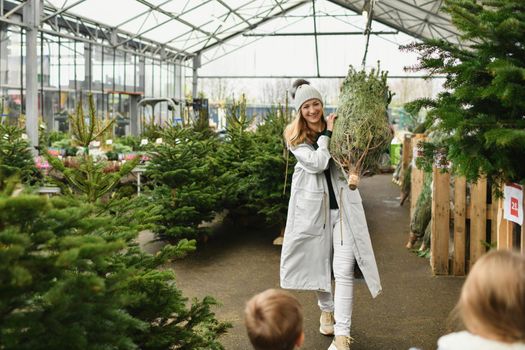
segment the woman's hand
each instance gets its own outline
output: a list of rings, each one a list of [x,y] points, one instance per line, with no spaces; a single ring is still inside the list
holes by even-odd
[[[329,131],[333,131],[334,123],[334,122],[337,117],[335,113],[330,113],[326,119],[327,125],[327,130]]]

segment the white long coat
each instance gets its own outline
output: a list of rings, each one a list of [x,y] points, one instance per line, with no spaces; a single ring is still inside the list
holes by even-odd
[[[319,146],[317,150],[311,145],[305,143],[291,149],[297,160],[292,181],[291,192],[281,256],[280,273],[281,288],[290,289],[324,291],[331,292],[332,244],[332,238],[329,208],[328,186],[324,173],[329,165],[333,188],[336,196],[343,223],[350,231],[354,244],[354,252],[356,260],[363,274],[371,295],[375,298],[381,291],[381,284],[360,195],[358,190],[351,191],[342,172],[331,159],[328,148],[330,137],[323,135],[316,141]],[[333,233],[338,236],[338,231]]]

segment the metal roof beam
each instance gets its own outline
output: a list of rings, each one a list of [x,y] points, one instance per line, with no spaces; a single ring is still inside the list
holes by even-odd
[[[293,33],[289,32],[283,33],[246,33],[241,35],[247,37],[255,37],[278,36],[311,36],[315,35],[322,36],[329,36],[352,35],[363,35],[363,31],[356,31],[352,32],[316,32],[318,33],[312,32],[297,32]],[[383,31],[376,31],[370,33],[373,35],[394,35],[399,33],[399,31],[389,31],[391,32]]]
[[[126,24],[152,11],[152,9],[148,9],[148,10],[142,12],[122,22],[115,26],[115,28],[119,28],[125,24]],[[164,5],[167,3],[171,2],[173,0],[167,0],[162,3],[158,5],[159,7]]]
[[[193,30],[192,30],[185,32],[174,37],[166,41],[165,44],[170,44],[168,43],[174,42],[178,39],[183,37],[193,32]],[[242,8],[246,6],[248,4],[244,4],[235,9],[237,11]],[[210,21],[203,23],[202,26],[205,26],[212,22],[214,22],[210,20]],[[208,41],[211,39],[207,38],[206,42],[210,42]],[[217,30],[213,33],[216,34],[218,30]],[[251,19],[255,17],[255,16],[251,18],[249,19]],[[194,45],[190,46],[193,47]]]
[[[72,25],[73,21],[65,18],[63,13],[48,21],[48,24],[52,27],[56,26],[69,29],[71,32],[87,36],[89,38],[91,38],[90,42],[103,46],[105,45],[100,42],[101,37],[111,43],[111,38],[106,34],[115,30],[114,28],[103,26],[102,24],[94,22],[94,23],[87,19],[83,18],[75,18],[76,23],[80,22],[81,25],[75,30]],[[117,30],[116,34],[120,37],[123,36],[126,41],[127,46],[138,50],[140,45],[144,45],[146,51],[148,50],[152,51],[163,44],[154,41],[142,38],[135,38],[132,40],[126,40],[128,38],[134,35],[121,30]],[[193,56],[192,53],[170,47],[168,49],[176,52],[176,54],[181,54],[184,56]],[[60,33],[56,29],[52,31],[41,29],[42,31],[55,34]],[[79,37],[79,41],[84,41],[84,38]]]
[[[379,17],[381,14],[374,16],[374,20],[385,25],[393,28],[419,39],[425,39],[426,37],[419,33],[412,31],[407,30],[407,28],[401,25],[396,24],[386,20]],[[360,13],[361,9],[354,5],[344,0],[326,0],[338,5],[356,12]],[[393,11],[404,14],[421,21],[423,19],[416,16],[412,13],[396,8],[388,4],[380,3],[376,5],[385,6],[389,8]],[[433,23],[435,27],[450,33],[454,35],[454,37],[458,37],[460,35],[454,31],[439,24]],[[415,9],[420,10],[426,13],[432,13],[422,9],[414,5],[408,4],[402,0],[395,0],[397,1],[406,4]],[[451,22],[442,16],[435,16],[449,23]]]
[[[201,54],[201,53],[221,44],[227,41],[244,33],[245,31],[257,28],[259,26],[281,15],[289,12],[310,2],[310,0],[303,0],[269,17],[264,18],[258,22],[254,23],[251,28],[244,28],[210,45],[204,47],[197,51],[196,50],[196,54]],[[270,12],[277,7],[278,6],[274,6]]]
[[[14,13],[22,9],[27,3],[27,1],[25,2],[23,2],[17,5],[6,13],[6,14],[2,16],[2,17],[6,19]]]
[[[171,13],[160,8],[159,7],[152,4],[145,0],[134,0],[144,5],[149,7],[153,10],[157,11],[169,17],[173,20],[175,20],[191,28],[196,31],[200,32],[206,35],[206,36],[210,36],[217,40],[220,40],[211,33],[207,32],[195,26],[189,22],[181,18],[180,19],[180,15],[176,16]],[[190,11],[196,8],[197,7],[190,9]]]
[[[215,0],[218,2],[227,9],[238,17],[249,26],[251,26],[251,23],[250,23],[242,16],[235,10],[233,9],[227,4],[224,1],[220,0]]]
[[[42,19],[42,21],[45,21],[50,19],[62,13],[67,11],[81,3],[85,2],[87,0],[80,0],[66,7],[61,8],[61,9],[54,13]]]

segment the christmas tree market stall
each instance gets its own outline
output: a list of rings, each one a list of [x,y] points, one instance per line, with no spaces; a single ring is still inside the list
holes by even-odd
[[[522,78],[525,62],[521,43],[525,38],[522,28],[525,22],[523,2],[498,1],[488,4],[457,1],[448,1],[443,9],[450,14],[465,43],[462,47],[440,40],[431,40],[406,46],[405,50],[419,52],[419,65],[411,68],[446,75],[446,90],[433,99],[421,99],[411,102],[406,108],[416,115],[423,107],[428,110],[424,123],[425,134],[415,134],[413,140],[407,139],[406,156],[412,158],[411,185],[412,197],[410,238],[406,248],[412,248],[418,239],[422,239],[420,255],[430,251],[433,274],[465,275],[478,258],[490,249],[516,249],[525,252],[525,231],[521,211],[523,207],[523,186],[525,182],[525,106],[523,102],[525,84]]]
[[[525,3],[521,0],[355,0],[191,0],[185,1],[133,0],[0,0],[0,349],[148,349],[215,350],[230,349],[223,340],[246,337],[242,316],[244,306],[224,316],[219,296],[231,292],[240,304],[249,299],[248,288],[230,291],[228,281],[220,281],[221,291],[200,289],[198,298],[187,294],[175,270],[177,265],[224,238],[224,229],[250,238],[251,231],[268,231],[272,250],[281,251],[296,159],[285,142],[282,131],[299,115],[289,92],[293,80],[306,77],[322,93],[324,114],[338,114],[328,150],[356,198],[361,183],[384,179],[377,174],[394,172],[394,182],[401,185],[400,205],[410,205],[410,217],[399,253],[429,265],[427,274],[465,276],[479,257],[492,249],[513,249],[525,254],[524,204],[525,160]],[[267,271],[279,270],[271,258],[258,264]],[[142,241],[147,235],[156,250],[147,251]],[[201,271],[186,263],[187,276]],[[319,342],[304,345],[305,350],[319,349]],[[305,322],[320,318],[305,313]],[[354,348],[366,349],[366,340]],[[232,350],[244,350],[240,342]]]

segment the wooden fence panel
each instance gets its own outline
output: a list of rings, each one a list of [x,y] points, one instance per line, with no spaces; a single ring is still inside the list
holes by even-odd
[[[405,134],[403,141],[402,148],[402,165],[403,173],[407,169],[410,162],[412,158],[412,144],[411,142],[412,134]]]
[[[418,198],[422,190],[423,186],[423,169],[418,169],[415,165],[415,159],[420,156],[419,150],[418,143],[424,140],[425,136],[424,134],[416,134],[411,138],[412,158],[413,164],[411,172],[410,209],[410,217],[412,218],[414,214]]]
[[[432,191],[433,198],[432,203],[432,220],[431,251],[431,257],[430,261],[433,273],[437,275],[449,274],[449,238],[450,234],[449,230],[450,216],[450,177],[449,173],[442,173],[440,169],[434,167],[433,172],[433,181],[434,185]]]
[[[468,184],[464,177],[454,176],[454,209],[450,205],[450,175],[446,173],[441,173],[441,169],[433,168],[431,256],[430,263],[434,275],[450,274],[461,276],[466,274],[469,269],[487,250],[487,244],[497,245],[497,249],[513,249],[525,253],[525,224],[521,226],[504,219],[503,198],[497,198],[491,193],[491,200],[486,200],[489,189],[486,178],[480,178],[476,184]],[[453,240],[450,240],[450,218],[454,219]],[[449,258],[449,239],[453,247],[453,255]],[[470,201],[466,193],[470,185]],[[470,240],[466,240],[466,232],[470,232]],[[465,257],[468,251],[470,257],[467,262]]]
[[[491,225],[491,245],[493,246],[497,245],[497,226],[498,204],[498,199],[495,194],[493,190],[491,196],[491,206],[490,213],[487,214],[490,215]]]
[[[456,176],[454,186],[454,249],[453,270],[453,274],[457,276],[465,275],[465,262],[466,240],[466,178],[462,177]]]
[[[521,254],[525,254],[525,222],[524,222],[522,223],[521,224]]]
[[[486,231],[487,209],[487,205],[486,201],[487,195],[487,182],[486,178],[480,178],[477,183],[472,184],[470,198],[471,198],[470,211],[470,267],[486,252],[486,246],[482,243],[486,241]]]

